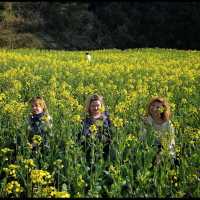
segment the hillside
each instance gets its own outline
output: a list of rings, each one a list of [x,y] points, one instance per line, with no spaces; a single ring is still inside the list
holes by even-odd
[[[56,39],[53,38],[47,33],[40,32],[36,33],[28,33],[30,32],[24,33],[18,33],[14,31],[11,29],[1,29],[0,32],[1,32],[0,37],[0,41],[1,47],[6,48],[12,49],[19,48],[29,48],[48,49],[61,49],[64,47],[60,45],[59,44],[59,43],[54,40]]]
[[[104,49],[115,48],[119,49],[138,48],[152,47],[184,49],[200,49],[200,26],[199,22],[200,18],[200,2],[164,2],[160,1],[150,2],[128,1],[108,1],[110,2],[102,1],[70,1],[65,3],[55,2],[0,2],[0,48],[21,48],[25,47],[34,48],[61,49],[71,50],[100,49]]]

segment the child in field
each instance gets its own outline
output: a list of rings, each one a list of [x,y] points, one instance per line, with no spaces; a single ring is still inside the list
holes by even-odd
[[[28,130],[29,134],[28,136],[29,140],[34,148],[36,145],[33,140],[34,139],[34,135],[38,135],[41,136],[42,140],[42,148],[45,147],[43,148],[49,149],[48,139],[47,141],[48,136],[51,136],[52,120],[52,119],[48,112],[46,104],[43,98],[39,96],[32,98],[30,102],[32,107],[32,111],[28,118]]]
[[[147,138],[148,130],[152,129],[156,135],[156,139],[157,138],[155,142],[158,150],[157,151],[157,155],[154,162],[157,164],[161,163],[160,162],[160,154],[163,148],[167,149],[174,162],[178,162],[175,158],[175,130],[171,122],[170,118],[171,116],[170,107],[168,103],[164,98],[160,97],[156,97],[152,98],[147,107],[147,115],[144,117],[143,122],[142,131],[144,135],[143,134],[143,139]]]
[[[111,137],[111,123],[108,112],[106,111],[104,106],[103,97],[96,94],[94,94],[87,99],[86,108],[86,116],[82,123],[83,126],[81,134],[79,136],[79,141],[83,147],[83,149],[86,153],[86,158],[87,164],[89,168],[89,173],[94,172],[95,170],[95,163],[100,159],[102,154],[103,161],[107,161],[109,158],[110,153]],[[110,188],[113,182],[113,180],[111,176],[104,171],[103,176],[104,185]],[[89,190],[90,184],[88,178],[86,178],[86,181],[89,185],[84,189]],[[107,163],[105,163],[105,169],[107,172],[108,168],[108,167]]]
[[[87,62],[91,62],[91,56],[87,51],[85,55],[86,55],[86,58]]]
[[[110,121],[108,112],[104,110],[104,106],[103,97],[95,94],[88,98],[86,105],[86,116],[82,123],[83,123],[82,136],[84,140],[82,143],[86,152],[88,161],[90,160],[91,146],[90,148],[91,145],[89,141],[92,138],[103,143],[103,158],[106,160],[108,157],[110,148],[111,138],[111,121]]]

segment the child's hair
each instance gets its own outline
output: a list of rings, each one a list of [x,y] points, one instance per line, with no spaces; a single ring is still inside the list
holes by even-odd
[[[100,101],[101,102],[101,106],[105,106],[104,105],[103,97],[97,94],[92,94],[94,95],[89,96],[87,100],[86,101],[86,108],[85,108],[87,113],[90,114],[90,106],[93,101]]]
[[[42,107],[44,112],[48,112],[46,104],[43,98],[39,96],[35,96],[37,97],[33,97],[30,101],[30,104],[33,105],[37,103]]]
[[[170,107],[167,101],[162,97],[153,97],[150,101],[147,107],[147,115],[151,115],[150,110],[151,105],[155,102],[159,102],[162,103],[163,108],[164,106],[164,111],[161,112],[161,118],[164,122],[165,121],[169,120],[171,116]]]

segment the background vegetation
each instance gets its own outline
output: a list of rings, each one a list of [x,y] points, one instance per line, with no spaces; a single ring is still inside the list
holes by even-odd
[[[89,49],[97,49],[116,48],[121,49],[145,47],[175,48],[182,49],[200,49],[200,26],[199,22],[200,18],[200,2],[196,1],[191,2],[171,1],[154,1],[150,2],[128,1],[70,1],[65,3],[57,2],[0,2],[0,47],[13,48],[28,47],[58,49],[78,50]]]
[[[85,51],[54,51],[27,49],[19,50],[0,50],[0,151],[0,197],[70,197],[119,197],[200,197],[199,175],[200,151],[200,100],[200,80],[199,76],[200,62],[200,51],[193,51],[154,49],[146,49],[122,50],[105,50],[91,51],[92,60],[89,64],[85,59]],[[102,158],[102,144],[91,138],[94,152],[93,157],[95,169],[92,173],[86,162],[86,156],[79,143],[77,136],[81,130],[80,120],[85,117],[85,99],[92,93],[99,93],[103,96],[113,124],[113,132],[110,156],[109,160],[105,162]],[[139,139],[143,133],[140,131],[141,119],[145,114],[147,103],[152,96],[163,96],[170,102],[172,113],[172,122],[175,128],[176,152],[180,165],[174,166],[168,153],[163,151],[160,165],[154,166],[152,162],[156,152],[154,145],[155,133],[150,131],[144,143]],[[30,106],[28,102],[32,96],[42,95],[47,103],[49,112],[53,119],[52,137],[48,137],[51,145],[50,151],[41,152],[41,146],[38,141],[37,153],[33,155],[27,139],[27,117],[30,111]],[[17,153],[14,157],[15,149]]]

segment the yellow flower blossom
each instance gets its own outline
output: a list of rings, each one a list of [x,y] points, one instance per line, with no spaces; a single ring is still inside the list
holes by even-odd
[[[6,173],[6,174],[15,178],[16,178],[16,174],[17,170],[21,167],[19,165],[11,164],[7,167],[9,168],[3,168],[3,169]]]
[[[128,147],[129,145],[130,147],[131,142],[136,142],[134,143],[138,142],[138,141],[134,134],[128,134],[128,135],[125,141],[126,141]]]
[[[51,186],[49,186],[42,189],[42,196],[46,197],[47,198],[53,197],[54,196],[54,192],[56,192],[57,191],[55,187]]]
[[[30,150],[33,148],[32,143],[31,145],[28,141],[27,145]]]
[[[92,125],[91,125],[89,129],[94,136],[96,134],[98,129],[97,128],[95,124],[94,124]]]
[[[53,162],[54,166],[59,169],[62,169],[64,167],[63,162],[61,159],[57,159],[57,160]]]
[[[123,119],[116,117],[111,121],[113,121],[113,125],[118,128],[123,127]]]
[[[4,101],[6,99],[6,95],[4,93],[0,93],[0,102]]]
[[[43,170],[39,170],[35,169],[37,170],[32,170],[31,173],[31,177],[32,183],[37,184],[45,185],[52,182],[52,177],[49,172]]]
[[[34,135],[32,139],[33,143],[39,145],[40,145],[42,141],[42,137],[39,135]]]
[[[79,113],[84,114],[85,101],[88,95],[95,93],[101,93],[104,97],[109,112],[113,113],[111,120],[113,126],[122,130],[119,134],[115,134],[115,129],[113,129],[113,147],[117,149],[115,156],[119,156],[124,144],[128,146],[133,145],[137,155],[135,165],[139,164],[145,152],[140,152],[137,135],[133,131],[138,131],[142,116],[147,112],[145,108],[149,98],[153,96],[161,96],[169,99],[172,116],[172,120],[175,130],[175,146],[176,156],[187,170],[180,170],[172,172],[168,170],[169,182],[155,175],[154,180],[149,179],[149,174],[144,170],[149,167],[145,156],[143,169],[136,177],[142,184],[137,187],[148,186],[151,181],[155,182],[155,187],[159,186],[159,193],[163,195],[163,187],[171,189],[174,197],[183,197],[185,191],[190,191],[193,196],[198,196],[198,188],[199,174],[195,174],[198,167],[198,148],[200,139],[199,118],[199,70],[200,52],[191,50],[184,51],[168,49],[156,49],[130,49],[125,51],[115,50],[102,50],[94,51],[94,62],[89,66],[82,58],[83,52],[52,51],[24,49],[16,50],[0,49],[0,64],[1,68],[0,79],[1,90],[0,95],[1,144],[0,157],[2,166],[1,173],[5,172],[7,181],[18,178],[26,177],[27,168],[30,169],[29,173],[33,188],[26,188],[27,192],[32,191],[27,196],[46,197],[66,196],[68,194],[57,191],[54,187],[50,187],[47,183],[52,183],[51,175],[45,171],[45,161],[51,166],[50,157],[46,157],[46,153],[41,156],[43,171],[35,170],[36,164],[30,159],[32,144],[27,144],[27,149],[23,148],[25,136],[25,118],[28,114],[30,107],[28,100],[33,96],[38,95],[44,96],[49,109],[55,121],[54,129],[56,138],[55,150],[63,138],[63,144],[72,151],[77,150],[76,136],[80,130],[80,118]],[[22,143],[17,154],[28,158],[22,161],[17,158],[16,162],[24,166],[18,168],[9,164],[10,160],[8,156],[12,151],[3,147],[7,143],[7,139],[15,140],[19,132]],[[116,184],[121,184],[124,178],[121,169],[125,166],[128,175],[131,165],[121,166],[116,165],[109,168],[109,172],[115,179]],[[14,196],[21,193],[17,183],[7,183],[3,181],[2,190],[6,195]],[[84,185],[83,173],[78,175],[74,180],[77,187],[74,196],[84,197],[83,185]],[[96,124],[90,127],[92,133],[92,138],[96,138],[97,130],[103,125],[98,119]],[[55,159],[60,158],[54,162],[58,167],[63,168],[63,155],[56,155],[60,151],[55,151]],[[161,137],[161,142],[164,146],[164,154],[170,140],[168,137]],[[96,186],[89,191],[88,195],[98,192]],[[34,142],[38,145],[42,142],[40,137],[36,137]],[[163,162],[163,169],[168,169],[168,162]],[[61,174],[60,182],[65,181],[65,174]],[[65,121],[75,121],[69,127]],[[193,184],[193,190],[188,190],[187,186]],[[71,163],[71,156],[66,158],[67,163]],[[180,183],[179,178],[184,175],[184,181]],[[142,195],[139,190],[135,192],[140,196]],[[79,172],[83,169],[80,163]],[[108,195],[113,196],[112,190]],[[114,183],[111,189],[115,189]],[[149,135],[148,139],[154,138]],[[7,188],[7,192],[3,191]]]
[[[104,105],[100,105],[102,106],[99,108],[100,113],[102,113],[106,110],[105,109]]]
[[[33,159],[26,159],[24,160],[23,161],[23,162],[25,166],[25,168],[30,169],[34,168],[36,166]]]
[[[76,123],[80,123],[81,121],[81,116],[79,115],[75,115],[72,117],[72,121]]]
[[[7,184],[5,188],[5,192],[8,194],[15,194],[15,195],[17,198],[22,191],[23,193],[23,187],[21,187],[21,185],[16,181],[12,181],[8,183]]]
[[[0,150],[0,155],[4,155],[8,153],[13,152],[13,150],[6,147]]]
[[[70,194],[68,192],[62,191],[61,192],[57,191],[55,192],[53,192],[51,193],[52,197],[57,198],[70,198]]]

